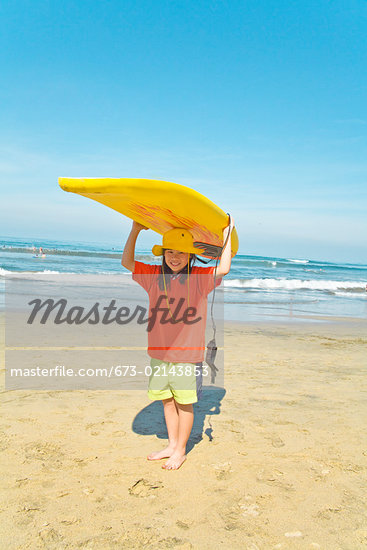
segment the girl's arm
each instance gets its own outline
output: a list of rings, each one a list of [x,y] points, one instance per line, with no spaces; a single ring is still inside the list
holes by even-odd
[[[216,275],[217,277],[221,277],[225,275],[229,272],[231,265],[231,235],[234,225],[232,217],[230,219],[230,223],[223,231],[223,242],[227,241],[226,240],[228,234],[228,239],[226,244],[223,249],[221,257],[220,262],[217,268]]]
[[[129,271],[134,272],[135,264],[135,247],[137,238],[141,230],[145,230],[149,228],[147,228],[135,221],[133,221],[132,228],[124,248],[122,257],[121,262],[122,266],[129,270]]]

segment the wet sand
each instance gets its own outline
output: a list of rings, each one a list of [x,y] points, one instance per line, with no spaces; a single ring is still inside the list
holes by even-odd
[[[161,405],[149,401],[145,391],[1,391],[1,466],[0,545],[2,549],[163,549],[167,548],[190,549],[236,548],[247,550],[291,549],[354,550],[367,548],[367,451],[366,430],[367,406],[367,323],[341,320],[334,324],[313,322],[284,325],[227,323],[225,329],[225,389],[209,387],[196,411],[196,417],[187,460],[178,472],[161,469],[163,462],[147,462],[147,453],[165,446],[165,432]]]

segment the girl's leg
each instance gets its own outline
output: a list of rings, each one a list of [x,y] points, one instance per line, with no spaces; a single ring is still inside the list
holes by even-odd
[[[169,442],[167,447],[161,451],[153,452],[147,456],[148,460],[157,460],[170,457],[173,453],[175,449],[176,445],[178,441],[179,429],[179,416],[175,400],[172,396],[171,398],[162,400],[164,409],[164,413],[168,434],[168,438]]]
[[[169,455],[169,459],[162,467],[166,469],[178,469],[186,459],[186,445],[192,429],[194,416],[192,404],[180,404],[175,401],[178,411],[178,426],[176,444],[174,452]]]

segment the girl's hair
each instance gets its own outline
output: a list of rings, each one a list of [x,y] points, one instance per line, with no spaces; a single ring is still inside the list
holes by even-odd
[[[196,259],[196,254],[189,254],[189,265],[186,264],[184,268],[180,271],[175,273],[171,269],[167,264],[165,260],[164,253],[166,249],[163,249],[162,263],[160,269],[160,274],[158,278],[159,289],[164,291],[164,287],[163,272],[164,274],[167,288],[170,288],[171,284],[171,275],[179,275],[179,282],[184,285],[187,279],[189,273],[190,275],[194,264]]]

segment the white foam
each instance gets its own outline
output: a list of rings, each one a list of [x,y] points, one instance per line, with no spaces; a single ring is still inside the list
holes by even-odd
[[[309,260],[292,259],[288,259],[286,260],[292,263],[303,264],[305,264],[309,263]]]
[[[260,289],[263,290],[306,290],[331,291],[332,292],[349,290],[359,292],[365,289],[365,284],[354,281],[313,280],[289,279],[284,278],[278,279],[257,278],[253,279],[240,279],[224,280],[224,287]]]
[[[58,271],[49,270],[37,271],[13,271],[0,268],[0,276],[5,277],[5,276],[12,277],[18,277],[24,275],[35,275],[35,274],[39,275],[60,274],[62,273]]]
[[[336,291],[335,294],[337,296],[341,296],[350,298],[354,298],[358,297],[359,298],[363,298],[367,299],[367,292],[364,293],[364,295],[360,292],[356,293],[343,291]]]

